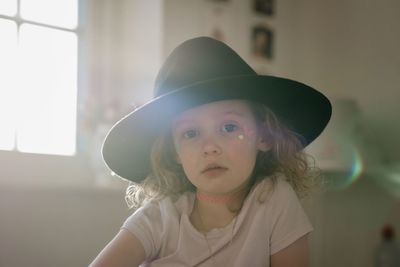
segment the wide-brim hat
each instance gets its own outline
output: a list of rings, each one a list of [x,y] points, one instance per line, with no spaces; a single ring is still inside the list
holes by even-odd
[[[186,41],[173,50],[162,66],[156,78],[154,90],[154,98],[125,116],[113,126],[106,137],[102,148],[102,152],[105,163],[114,173],[123,178],[136,182],[141,182],[151,172],[150,155],[152,145],[161,132],[168,127],[172,118],[181,112],[196,106],[216,101],[231,99],[243,99],[262,103],[269,107],[285,125],[302,137],[301,142],[305,147],[320,135],[330,119],[331,113],[331,105],[329,100],[320,92],[302,83],[284,78],[257,74],[240,56],[224,43],[207,37],[200,37]]]

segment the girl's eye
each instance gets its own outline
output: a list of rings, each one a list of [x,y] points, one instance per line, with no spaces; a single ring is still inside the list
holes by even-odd
[[[230,133],[235,131],[239,128],[236,124],[230,123],[226,123],[228,124],[224,124],[222,127],[222,131],[225,132]]]
[[[183,137],[186,139],[190,139],[195,137],[199,134],[198,133],[196,130],[192,129],[190,130],[188,130],[183,133]]]

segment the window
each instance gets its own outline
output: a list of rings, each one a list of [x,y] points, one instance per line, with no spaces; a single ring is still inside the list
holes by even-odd
[[[78,56],[78,0],[0,0],[0,7],[0,150],[16,150],[22,152],[65,155],[74,155],[76,148],[76,135]]]

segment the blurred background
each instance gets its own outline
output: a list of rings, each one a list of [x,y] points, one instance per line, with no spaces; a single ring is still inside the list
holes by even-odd
[[[123,200],[127,182],[112,176],[101,161],[101,142],[111,125],[120,117],[151,98],[154,79],[162,62],[175,46],[189,38],[205,35],[220,39],[235,49],[258,73],[282,76],[298,80],[317,88],[332,99],[334,111],[331,124],[316,142],[306,150],[315,157],[326,178],[326,189],[303,200],[303,204],[315,228],[311,236],[311,265],[330,267],[372,267],[382,240],[381,231],[384,225],[390,224],[396,233],[400,233],[400,109],[398,103],[400,96],[400,30],[400,2],[393,0],[321,0],[151,0],[57,0],[0,0],[0,263],[0,267],[23,266],[87,266],[97,254],[116,233],[127,216],[132,213]]]

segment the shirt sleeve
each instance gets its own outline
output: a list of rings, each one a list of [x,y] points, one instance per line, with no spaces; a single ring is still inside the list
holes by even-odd
[[[160,240],[162,228],[160,207],[158,202],[150,202],[136,211],[130,216],[127,219],[124,223],[121,228],[127,230],[136,236],[141,242],[146,254],[146,260],[150,260],[156,257],[158,253],[160,246]]]
[[[288,182],[287,182],[282,179],[279,179],[272,193],[271,202],[273,206],[271,230],[270,243],[270,247],[271,255],[274,254],[288,246],[301,237],[313,230],[312,226],[296,194]]]

